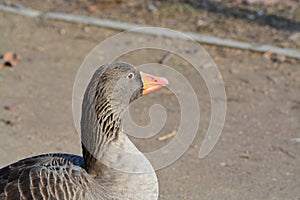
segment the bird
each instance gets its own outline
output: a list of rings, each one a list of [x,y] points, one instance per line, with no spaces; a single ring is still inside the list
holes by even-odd
[[[91,200],[95,199],[104,200],[112,199],[117,200],[149,200],[158,199],[159,190],[157,177],[154,168],[148,159],[137,148],[122,129],[122,116],[130,103],[142,96],[155,91],[169,84],[168,80],[164,77],[154,76],[140,71],[138,67],[125,62],[112,62],[101,66],[95,71],[85,91],[82,103],[82,111],[80,124],[81,136],[82,156],[63,153],[49,153],[23,159],[0,169],[0,199],[14,200],[17,199],[54,199],[58,200],[63,199],[86,199]]]

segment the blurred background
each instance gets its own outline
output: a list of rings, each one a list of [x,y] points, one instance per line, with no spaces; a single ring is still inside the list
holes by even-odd
[[[201,115],[200,126],[196,139],[185,154],[172,165],[157,172],[160,185],[160,199],[300,199],[300,114],[300,60],[268,51],[261,53],[213,45],[201,44],[216,63],[222,75],[227,95],[227,117],[221,137],[212,152],[205,159],[199,159],[198,154],[209,123],[211,111],[210,98],[203,79],[193,70],[187,62],[176,56],[171,56],[164,60],[165,52],[154,50],[144,50],[126,55],[119,59],[138,65],[151,62],[156,63],[162,62],[173,67],[184,75],[193,85],[199,100]],[[4,166],[21,158],[48,152],[62,152],[81,154],[79,138],[74,127],[72,115],[72,89],[77,70],[86,56],[98,43],[121,31],[90,25],[53,20],[48,20],[42,17],[29,17],[0,11],[0,55],[12,51],[21,56],[16,66],[3,66],[0,70],[0,166]],[[256,45],[266,44],[283,48],[300,49],[300,0],[169,0],[165,1],[151,0],[88,0],[44,0],[0,0],[1,5],[16,8],[28,8],[45,12],[56,12],[87,16],[129,23],[162,27],[244,42]],[[180,108],[175,96],[169,90],[161,90],[154,94],[144,97],[133,110],[133,118],[141,124],[149,122],[148,106],[158,102],[166,107],[169,116],[166,125],[159,134],[148,140],[144,141],[132,138],[138,147],[144,151],[148,151],[167,145],[173,137],[161,140],[157,138],[176,132],[180,118]],[[121,42],[115,48],[119,45],[127,45]]]
[[[29,1],[23,0],[4,0],[3,3],[7,5],[23,6],[47,12],[59,12],[86,15],[126,22],[140,23],[146,25],[165,27],[173,29],[204,33],[225,38],[230,38],[242,41],[261,43],[275,44],[279,46],[299,48],[299,34],[294,34],[300,30],[300,4],[299,0],[210,0],[130,0],[90,0],[86,1],[82,0],[76,0],[72,1],[64,0]]]

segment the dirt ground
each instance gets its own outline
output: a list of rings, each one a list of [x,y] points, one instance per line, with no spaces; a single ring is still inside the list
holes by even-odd
[[[36,0],[0,0],[5,4],[9,6],[24,7],[40,10],[46,12],[59,12],[104,18],[125,22],[137,23],[146,25],[164,27],[184,31],[189,31],[217,36],[223,38],[228,38],[253,43],[273,44],[281,47],[300,48],[300,5],[299,0],[221,0],[149,0],[145,1],[129,0],[75,0],[71,1],[65,0],[46,0],[42,1]]]
[[[300,61],[287,58],[282,60],[270,59],[265,55],[244,51],[208,46],[204,46],[216,63],[223,76],[227,94],[227,118],[221,137],[212,152],[204,159],[199,159],[198,154],[210,117],[210,101],[208,92],[201,78],[195,75],[176,58],[172,56],[165,64],[172,66],[182,66],[183,74],[198,86],[201,114],[200,129],[194,142],[183,156],[169,167],[157,171],[160,187],[160,199],[269,199],[300,199],[300,141],[299,113],[300,109]],[[63,152],[80,154],[80,142],[74,127],[71,102],[73,84],[77,70],[86,55],[101,41],[118,32],[112,30],[54,21],[47,21],[4,13],[0,13],[0,53],[13,49],[23,57],[16,69],[5,68],[0,71],[0,166],[4,166],[21,158],[49,152]],[[142,124],[148,120],[147,112],[141,112],[154,101],[164,102],[172,115],[161,133],[163,135],[177,128],[180,112],[175,97],[164,89],[154,94],[144,97],[142,102],[136,106]],[[162,52],[150,51],[142,52],[135,55],[129,55],[123,59],[136,65],[148,62],[156,62],[163,56]],[[146,151],[167,144],[168,141],[159,142],[156,135],[151,141],[136,141],[138,147]],[[8,110],[4,107],[17,104],[20,106],[14,110]]]

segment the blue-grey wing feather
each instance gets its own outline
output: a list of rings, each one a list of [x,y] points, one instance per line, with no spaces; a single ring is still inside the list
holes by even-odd
[[[82,157],[66,154],[47,154],[24,159],[0,169],[0,199],[54,199],[84,199],[88,191],[88,186],[89,182],[87,173],[83,167],[84,161]]]

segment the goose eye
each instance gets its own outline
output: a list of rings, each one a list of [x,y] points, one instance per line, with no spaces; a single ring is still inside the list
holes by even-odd
[[[134,78],[134,74],[132,72],[128,74],[127,77],[127,78],[131,80],[132,79]]]

